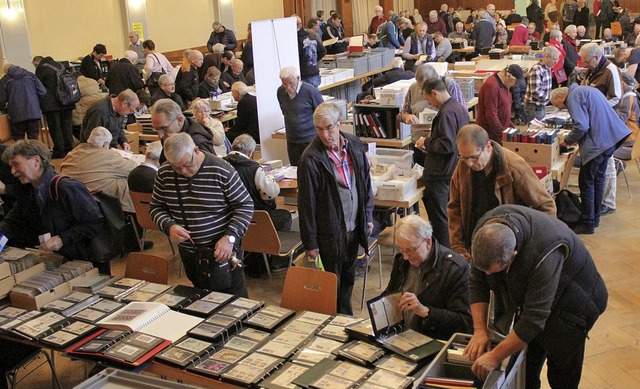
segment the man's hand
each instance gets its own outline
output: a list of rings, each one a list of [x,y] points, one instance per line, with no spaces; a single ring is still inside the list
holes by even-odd
[[[406,113],[402,113],[401,116],[402,121],[407,124],[419,124],[419,120],[418,117],[412,114]]]
[[[305,252],[307,256],[314,259],[318,257],[319,253],[319,249],[315,249],[311,250],[306,250]]]
[[[424,146],[426,139],[425,137],[420,137],[415,143],[415,147],[422,150],[425,150],[425,146]]]
[[[169,233],[170,240],[173,242],[179,243],[190,239],[190,232],[182,227],[182,226],[176,224],[172,226],[171,227]]]
[[[124,142],[122,145],[123,150],[129,152],[131,151],[131,147],[128,142]]]
[[[474,333],[470,341],[466,347],[463,353],[470,361],[474,361],[487,352],[491,350],[491,344],[489,336],[487,330],[474,330]]]
[[[484,381],[492,370],[497,368],[500,364],[501,360],[495,357],[495,352],[488,352],[478,358],[474,363],[472,367],[472,371],[480,380]]]
[[[424,317],[428,316],[429,311],[428,308],[421,304],[416,295],[412,293],[404,292],[399,300],[398,305],[401,311],[410,311],[419,316]]]
[[[56,251],[63,247],[63,242],[59,236],[54,236],[49,239],[42,245],[38,247],[40,249],[46,251]]]
[[[215,245],[214,256],[216,262],[221,263],[228,261],[231,257],[233,253],[234,246],[228,239],[225,235],[217,241]]]
[[[0,195],[2,195],[6,194],[6,186],[1,180],[0,182]]]
[[[368,222],[367,225],[368,236],[370,236],[373,230],[374,225],[373,222]]]

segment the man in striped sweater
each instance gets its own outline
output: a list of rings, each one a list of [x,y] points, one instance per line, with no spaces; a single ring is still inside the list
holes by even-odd
[[[251,220],[253,211],[253,202],[237,173],[230,164],[215,156],[199,149],[188,134],[180,133],[170,136],[164,143],[164,150],[167,161],[160,168],[156,178],[152,200],[150,206],[150,214],[156,224],[175,242],[179,242],[179,250],[188,279],[197,287],[247,297],[247,293],[243,270],[230,261],[235,255],[237,247],[236,242],[244,235]],[[230,277],[216,277],[216,265],[227,268],[218,274],[225,276],[226,269],[230,269]]]

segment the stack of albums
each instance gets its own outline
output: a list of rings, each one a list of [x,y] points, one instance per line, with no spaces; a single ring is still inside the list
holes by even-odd
[[[36,296],[53,289],[61,284],[79,276],[93,269],[93,265],[89,262],[81,261],[69,261],[54,269],[43,271],[24,281],[18,284],[11,289],[11,293],[18,293],[29,296]]]

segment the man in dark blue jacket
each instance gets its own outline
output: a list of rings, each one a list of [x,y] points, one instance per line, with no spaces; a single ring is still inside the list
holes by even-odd
[[[32,73],[16,65],[7,63],[3,66],[5,75],[0,81],[0,107],[4,108],[6,104],[11,126],[12,138],[16,141],[24,138],[26,134],[29,139],[38,139],[39,132],[42,113],[40,107],[40,101],[47,92],[41,81]]]
[[[298,169],[299,190],[298,197],[301,236],[302,242],[308,256],[315,258],[320,254],[325,270],[335,273],[338,279],[338,291],[337,312],[352,315],[351,298],[355,277],[356,259],[359,245],[368,250],[368,237],[373,228],[373,199],[369,164],[365,154],[366,149],[361,141],[355,136],[340,132],[341,116],[337,106],[329,102],[318,105],[312,118],[318,135],[307,148],[301,157]]]
[[[211,25],[213,30],[207,43],[207,47],[209,52],[213,52],[213,44],[220,43],[225,45],[225,50],[230,50],[234,53],[237,47],[237,42],[236,37],[233,31],[225,28],[220,22],[216,21]]]

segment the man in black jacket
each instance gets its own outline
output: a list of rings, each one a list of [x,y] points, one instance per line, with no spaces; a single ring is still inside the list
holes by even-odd
[[[176,87],[176,91],[182,98],[182,99],[187,106],[198,96],[199,83],[198,70],[203,64],[203,54],[198,50],[188,50],[185,55],[185,58],[175,80]]]
[[[140,104],[138,97],[133,91],[127,89],[116,95],[113,94],[102,99],[95,101],[87,111],[83,120],[82,128],[80,134],[80,142],[86,142],[94,128],[101,126],[106,128],[111,132],[112,136],[111,147],[121,146],[123,150],[130,151],[130,146],[127,141],[124,131],[127,121],[128,116],[133,114],[134,110],[138,108]]]
[[[327,51],[323,44],[319,36],[312,35],[306,30],[303,27],[302,19],[296,15],[298,32],[297,33],[300,73],[302,80],[312,85],[317,88],[320,84],[321,80],[318,62],[326,55]]]
[[[145,86],[144,82],[139,71],[134,64],[137,59],[137,52],[130,50],[125,51],[125,58],[121,58],[117,63],[112,66],[106,78],[106,85],[111,94],[118,94],[127,89],[137,92]]]
[[[338,280],[338,291],[337,312],[352,315],[351,298],[355,277],[356,259],[359,245],[368,251],[368,238],[373,228],[373,198],[371,184],[369,163],[365,154],[365,147],[358,137],[340,132],[340,111],[337,106],[328,101],[319,105],[314,112],[313,120],[318,135],[307,148],[303,154],[298,165],[300,226],[302,242],[308,256],[315,259],[320,254],[326,271],[336,273]]]
[[[546,358],[549,383],[552,388],[572,389],[579,386],[587,334],[606,307],[608,296],[606,287],[589,252],[582,241],[561,221],[527,207],[516,205],[502,205],[488,212],[477,224],[472,243],[472,268],[469,283],[471,309],[475,332],[464,353],[473,363],[472,371],[482,380],[506,358],[527,346],[526,365],[526,388],[540,388],[540,373]],[[495,294],[494,316],[490,324],[506,338],[492,348],[487,324],[490,290]]]
[[[233,99],[238,102],[237,109],[237,118],[233,126],[227,133],[227,138],[232,142],[239,134],[247,134],[253,137],[257,144],[260,144],[260,136],[258,120],[257,103],[256,97],[248,93],[248,86],[243,82],[237,82],[232,85],[231,93],[232,92]]]
[[[213,52],[213,45],[217,43],[221,43],[225,46],[225,50],[229,50],[235,52],[237,45],[237,41],[235,35],[233,31],[225,28],[220,22],[216,21],[212,25],[213,30],[207,43],[207,47],[209,52]]]
[[[105,81],[101,67],[101,61],[103,57],[107,54],[107,50],[105,45],[101,44],[96,44],[94,47],[92,52],[83,58],[80,68],[80,73],[86,77],[91,78],[97,81],[100,85],[105,86]]]

